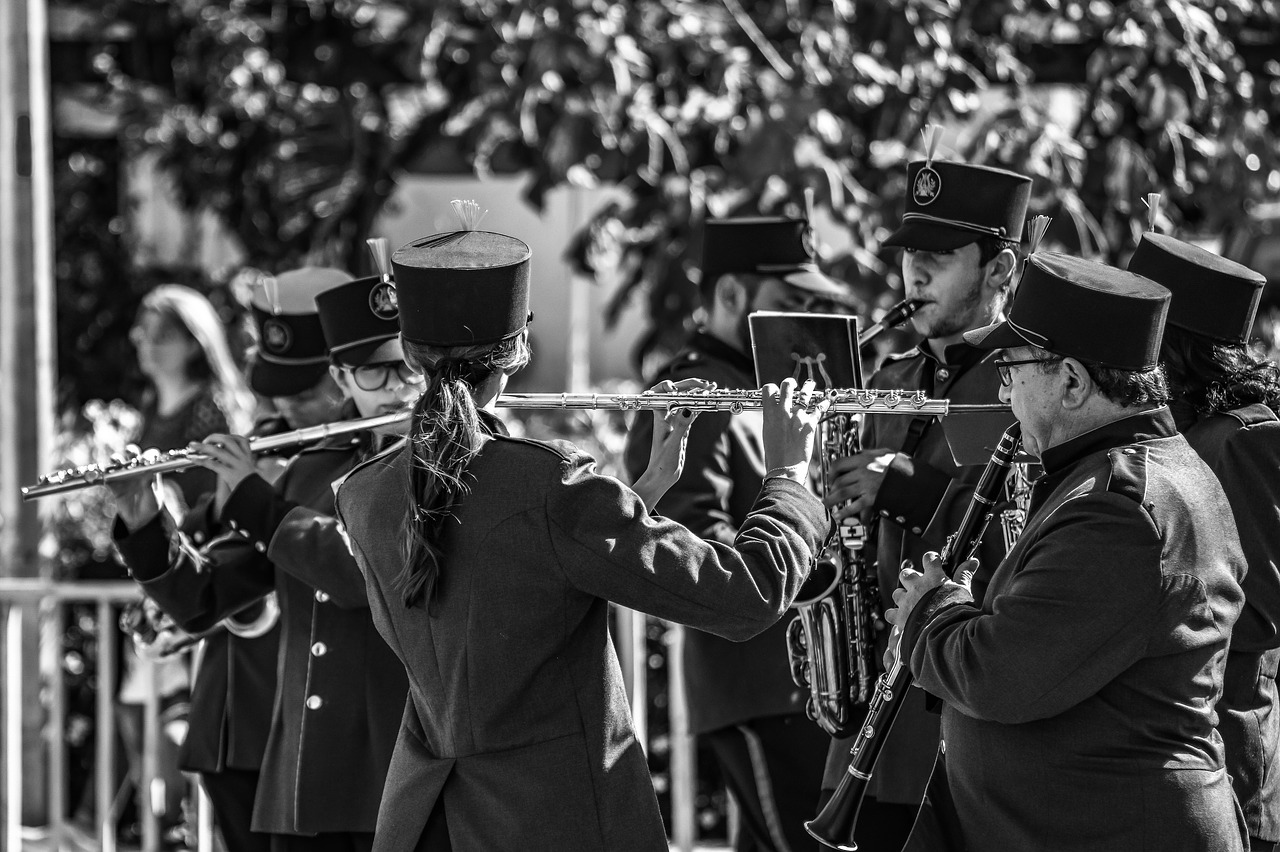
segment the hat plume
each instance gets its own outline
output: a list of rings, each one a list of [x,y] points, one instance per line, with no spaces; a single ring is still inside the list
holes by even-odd
[[[392,280],[391,255],[388,239],[379,237],[366,239],[366,243],[372,255],[376,274],[384,281]]]
[[[1028,226],[1029,242],[1029,253],[1033,253],[1037,251],[1052,220],[1051,216],[1037,215],[1031,219]]]
[[[476,231],[480,223],[488,211],[482,209],[476,201],[455,199],[450,203],[461,225],[460,230],[467,231]]]
[[[943,127],[938,124],[929,124],[921,130],[926,156],[926,166],[930,166],[934,158],[938,144],[940,143],[943,132]]]
[[[1161,205],[1161,193],[1148,193],[1144,199],[1144,203],[1147,207],[1148,211],[1147,216],[1147,230],[1151,232],[1156,232]]]

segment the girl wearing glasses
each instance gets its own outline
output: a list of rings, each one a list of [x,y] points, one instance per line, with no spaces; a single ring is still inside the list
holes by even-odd
[[[371,844],[380,796],[408,690],[402,665],[378,635],[371,620],[362,577],[342,539],[334,514],[333,484],[395,435],[391,426],[387,432],[336,437],[301,452],[289,462],[273,487],[257,474],[247,439],[222,433],[190,447],[219,478],[216,510],[229,534],[204,550],[199,562],[181,550],[161,573],[133,572],[147,590],[185,630],[201,631],[270,591],[277,593],[281,612],[279,679],[252,820],[252,830],[272,835],[272,851],[367,852]],[[348,401],[342,419],[377,416],[407,408],[421,391],[420,379],[405,367],[393,303],[379,297],[382,279],[366,277],[315,296],[334,379]],[[132,566],[154,565],[142,555],[125,555]],[[130,537],[134,547],[147,546],[140,532]]]
[[[365,578],[374,620],[409,672],[412,689],[383,797],[375,843],[376,850],[528,850],[532,852],[667,850],[667,842],[641,744],[635,738],[608,627],[610,601],[745,641],[777,621],[799,588],[828,524],[820,503],[803,484],[818,414],[795,404],[808,390],[766,388],[764,444],[769,476],[733,547],[706,541],[648,510],[679,475],[689,416],[656,417],[651,463],[632,488],[594,472],[594,461],[567,444],[511,439],[491,409],[509,376],[527,363],[529,249],[523,242],[500,234],[466,231],[429,238],[402,249],[393,257],[405,357],[427,380],[413,410],[409,440],[357,469],[339,490],[337,509]]]

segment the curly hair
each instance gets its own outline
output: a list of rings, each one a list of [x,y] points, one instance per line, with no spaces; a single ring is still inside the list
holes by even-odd
[[[1193,407],[1201,417],[1261,402],[1274,411],[1280,411],[1280,364],[1255,354],[1246,343],[1218,341],[1171,325],[1166,328],[1162,346],[1162,355],[1170,383],[1179,399]]]
[[[530,355],[526,332],[498,343],[475,346],[438,347],[403,341],[406,362],[425,373],[427,383],[412,410],[408,440],[411,457],[408,479],[409,512],[405,519],[404,563],[394,582],[406,607],[431,602],[437,587],[443,554],[437,542],[442,528],[455,506],[467,491],[465,468],[480,449],[486,430],[473,398],[473,390],[495,373],[512,373],[529,363]]]

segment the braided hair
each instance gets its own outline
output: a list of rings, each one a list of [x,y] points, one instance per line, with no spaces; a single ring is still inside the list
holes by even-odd
[[[479,416],[473,392],[495,374],[512,374],[528,363],[530,355],[526,331],[495,344],[441,347],[402,341],[407,363],[423,371],[427,384],[413,407],[407,441],[411,457],[407,483],[409,511],[405,519],[404,561],[394,583],[406,607],[422,604],[430,605],[437,588],[443,555],[438,543],[444,525],[454,507],[469,489],[464,474],[471,459],[478,453],[489,430]]]

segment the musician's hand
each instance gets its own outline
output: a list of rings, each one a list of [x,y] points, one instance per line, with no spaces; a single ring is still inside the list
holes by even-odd
[[[674,409],[666,412],[655,410],[653,414],[653,433],[649,463],[645,471],[634,483],[633,489],[641,498],[650,511],[671,486],[677,482],[682,472],[689,429],[698,412],[687,409]],[[678,382],[664,381],[651,388],[651,392],[662,394],[710,389],[714,385],[700,379],[686,379]]]
[[[856,516],[873,508],[887,471],[897,453],[888,449],[870,449],[834,461],[831,466],[832,477],[831,486],[823,498],[836,520],[850,516]]]
[[[219,477],[215,498],[215,508],[219,515],[230,495],[243,480],[257,472],[256,463],[247,437],[217,433],[208,436],[203,442],[193,442],[187,449],[204,457],[196,462],[200,466],[212,471]]]
[[[106,484],[113,495],[117,514],[126,527],[132,532],[144,526],[157,516],[162,506],[157,490],[159,485],[159,475],[139,475],[112,480]],[[110,460],[116,464],[123,464],[134,458],[148,455],[141,452],[137,445],[130,444],[123,453],[113,455]],[[149,451],[149,455],[158,455],[158,451]]]
[[[947,579],[939,553],[929,551],[923,557],[924,572],[917,571],[910,567],[902,567],[899,576],[900,585],[891,595],[895,605],[885,613],[885,619],[893,626],[884,660],[887,667],[891,667],[896,655],[902,632],[915,607],[923,597],[933,589],[946,585],[958,585]],[[971,571],[977,567],[977,560],[968,560],[959,567],[961,571]]]
[[[829,406],[825,399],[809,410],[816,384],[808,379],[798,390],[794,378],[786,378],[780,386],[768,384],[761,389],[764,420],[763,440],[766,469],[770,475],[783,475],[803,484],[807,482],[809,464],[819,421]]]

